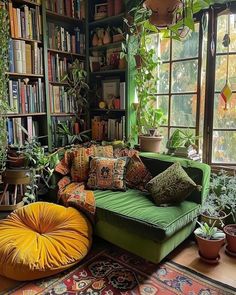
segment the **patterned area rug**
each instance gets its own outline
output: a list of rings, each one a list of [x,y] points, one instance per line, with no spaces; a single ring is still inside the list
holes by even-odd
[[[152,295],[156,294],[169,295],[177,294],[196,295],[225,295],[236,294],[236,289],[218,282],[212,280],[200,274],[170,261],[157,265],[147,262],[142,259],[115,247],[111,249],[104,249],[97,252],[92,251],[82,264],[56,276],[41,280],[25,283],[20,283],[14,290],[1,292],[5,295],[10,294],[16,295],[20,294],[29,295],[37,294],[50,295],[58,294],[63,295],[69,294],[86,295]]]

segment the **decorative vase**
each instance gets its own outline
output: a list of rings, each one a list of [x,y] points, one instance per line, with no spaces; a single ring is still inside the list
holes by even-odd
[[[92,41],[92,46],[94,47],[98,46],[98,37],[96,33],[94,33]]]
[[[105,32],[103,39],[103,44],[110,44],[112,39],[111,38],[110,31],[108,28]]]
[[[152,10],[152,14],[150,17],[150,22],[154,25],[158,27],[166,27],[172,24],[177,21],[177,16],[176,12],[178,8],[182,5],[180,0],[167,0],[163,1],[159,0],[160,1],[154,0],[145,0],[144,5],[148,8]]]
[[[114,15],[114,0],[109,0],[107,1],[108,7],[108,17],[110,17]]]
[[[161,146],[161,142],[163,138],[163,136],[156,136],[140,135],[139,137],[140,149],[141,151],[148,152],[154,152],[159,153],[160,151]]]
[[[224,231],[226,235],[227,244],[226,249],[226,253],[228,253],[233,256],[236,256],[236,224],[230,224],[224,227]]]
[[[204,260],[206,262],[211,263],[213,264],[218,262],[220,258],[219,253],[219,252],[221,248],[224,244],[225,240],[224,238],[216,240],[210,240],[202,238],[197,235],[195,235],[199,249],[199,255],[203,261]]]
[[[114,0],[114,15],[118,15],[122,13],[123,11],[123,1],[121,0]]]

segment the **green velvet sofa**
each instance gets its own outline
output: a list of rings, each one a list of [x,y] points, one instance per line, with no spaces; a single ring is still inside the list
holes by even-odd
[[[141,153],[141,158],[147,162],[148,166],[152,165],[152,174],[157,175],[166,169],[175,162],[179,161],[187,173],[197,184],[202,186],[201,192],[196,190],[184,201],[178,205],[166,207],[159,207],[155,205],[148,194],[134,189],[129,189],[125,192],[103,191],[99,190],[95,191],[96,207],[96,217],[95,234],[100,237],[110,242],[135,254],[155,263],[158,263],[190,235],[194,230],[199,212],[199,206],[208,193],[210,176],[210,167],[205,164],[185,159],[150,153]]]

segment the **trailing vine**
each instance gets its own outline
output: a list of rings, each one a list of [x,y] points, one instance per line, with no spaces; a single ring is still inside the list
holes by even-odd
[[[7,7],[7,2],[9,2],[5,0],[0,2],[0,59],[0,171],[4,170],[6,161],[7,134],[6,123],[6,115],[9,110],[8,99],[7,101],[8,92],[7,88],[8,84],[8,78],[6,74],[8,70],[8,58],[9,36],[9,21]]]

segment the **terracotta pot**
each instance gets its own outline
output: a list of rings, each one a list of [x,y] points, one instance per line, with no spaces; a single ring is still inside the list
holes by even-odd
[[[230,224],[224,227],[224,231],[226,235],[227,245],[227,250],[231,252],[236,254],[236,224]]]
[[[212,226],[214,224],[215,227],[222,229],[224,226],[224,221],[227,217],[228,215],[223,211],[221,211],[220,214],[222,216],[218,217],[214,217],[206,215],[202,213],[201,216],[201,222],[205,222],[210,226]]]
[[[8,152],[7,159],[8,167],[14,167],[12,168],[20,167],[24,167],[25,165],[25,156],[21,154],[9,154]]]
[[[163,136],[150,136],[140,135],[139,137],[140,149],[141,151],[150,152],[160,152],[161,142],[163,138]]]
[[[92,46],[94,47],[98,46],[98,37],[96,33],[94,33],[92,41]]]
[[[180,5],[182,5],[180,0],[164,0],[166,1],[160,0],[147,0],[143,3],[147,8],[151,9],[153,13],[152,14],[150,18],[150,22],[154,25],[158,27],[164,27],[168,26],[172,24],[176,21],[176,11]]]
[[[219,256],[219,252],[222,246],[224,245],[225,239],[214,240],[210,240],[202,238],[197,235],[195,235],[199,249],[200,258],[201,257],[205,258],[208,260],[214,260],[216,261]]]
[[[106,30],[103,38],[103,44],[110,44],[112,40],[110,33],[108,30]]]

